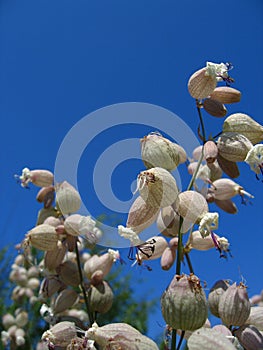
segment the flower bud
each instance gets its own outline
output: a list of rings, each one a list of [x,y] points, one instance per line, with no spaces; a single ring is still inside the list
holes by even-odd
[[[263,306],[253,306],[255,307],[251,307],[251,311],[249,317],[246,321],[246,323],[254,326],[258,328],[259,331],[263,332]]]
[[[221,102],[215,99],[213,99],[210,97],[208,98],[206,98],[203,103],[203,106],[206,112],[215,117],[223,117],[227,114],[227,110],[224,104]]]
[[[60,246],[56,246],[56,248],[50,251],[45,252],[44,260],[44,264],[45,268],[51,271],[57,268],[62,262],[65,256],[67,249],[65,244],[61,244]]]
[[[167,248],[163,251],[161,259],[161,266],[163,270],[169,270],[172,266],[173,265],[176,258],[176,251],[175,249],[170,247],[165,247]]]
[[[226,336],[230,336],[231,338],[232,334],[229,328],[228,329],[225,325],[219,324],[217,325],[216,325],[211,329],[215,330],[220,333]]]
[[[167,170],[173,170],[178,166],[179,162],[179,152],[173,146],[173,142],[163,137],[159,134],[155,133],[151,133],[143,138],[141,141],[141,151],[142,159],[145,165],[148,169],[155,167],[159,167],[163,168]]]
[[[244,161],[249,151],[253,146],[249,139],[247,139],[244,135],[234,132],[223,132],[218,139],[217,144],[218,151],[222,157],[230,161],[235,162]]]
[[[220,350],[236,350],[236,348],[231,342],[231,341],[226,338],[225,335],[221,334],[215,330],[203,327],[199,329],[194,332],[193,333],[188,340],[187,345],[189,349],[190,350],[209,350],[213,349]]]
[[[50,216],[46,218],[43,223],[46,224],[50,225],[56,228],[58,226],[61,224],[61,220],[60,219],[53,216]]]
[[[58,294],[54,302],[53,309],[54,314],[57,314],[62,312],[70,308],[77,302],[78,298],[78,294],[73,290],[68,289],[64,289]]]
[[[164,207],[168,206],[172,204],[177,200],[178,194],[178,190],[177,186],[176,181],[172,175],[166,170],[162,168],[157,167],[141,172],[138,176],[138,186],[142,199],[148,204],[153,207],[157,208]]]
[[[221,102],[221,103],[228,104],[239,102],[241,98],[241,92],[238,90],[228,86],[219,86],[221,87],[216,87],[210,96],[211,98]]]
[[[15,320],[17,326],[20,327],[24,327],[28,322],[28,313],[26,311],[22,311],[18,313]]]
[[[73,337],[74,338],[77,334],[77,332],[74,323],[66,321],[55,324],[55,325],[50,328],[50,329],[43,333],[41,340],[48,342],[49,345],[59,347],[65,347],[69,345]]]
[[[16,323],[15,320],[14,316],[8,313],[9,314],[5,314],[2,318],[2,323],[5,329],[8,329],[9,328]]]
[[[56,276],[54,276],[50,275],[50,276],[44,278],[41,284],[39,292],[39,296],[44,299],[49,298],[53,295],[66,287],[64,283]]]
[[[152,260],[157,259],[162,256],[162,255],[164,251],[168,246],[167,242],[163,237],[159,236],[150,237],[147,241],[142,244],[138,246],[138,251],[136,257],[137,261],[140,263],[144,260]]]
[[[196,147],[193,151],[192,156],[194,161],[198,161],[202,155],[203,145],[200,145]]]
[[[229,283],[225,280],[220,280],[216,282],[210,290],[208,296],[208,303],[209,309],[212,314],[217,317],[221,317],[219,315],[218,309],[219,303],[220,298],[227,289],[229,285]]]
[[[205,199],[200,193],[193,191],[184,191],[179,194],[179,204],[178,213],[185,219],[193,223],[198,223],[204,214],[208,212],[208,207],[207,203]]]
[[[231,178],[235,178],[239,177],[240,174],[238,166],[235,162],[230,161],[224,158],[218,152],[217,160],[219,165],[223,172]]]
[[[262,142],[263,140],[263,126],[258,123],[253,119],[249,116],[243,113],[236,113],[227,117],[224,122],[223,127],[223,132],[233,132],[238,133],[243,135],[248,139],[249,139],[252,144],[256,144]]]
[[[100,327],[95,323],[86,331],[85,335],[88,339],[95,340],[98,345],[103,349],[107,349],[109,347],[113,349],[118,349],[133,350],[137,349],[150,350],[158,350],[158,346],[149,338],[143,335],[137,330],[131,326],[127,324],[123,323],[113,323]]]
[[[91,312],[98,312],[102,314],[106,313],[111,309],[113,302],[113,300],[114,296],[111,288],[107,282],[103,281],[98,284],[94,285],[96,286],[91,285],[88,291],[88,298]]]
[[[119,259],[119,252],[111,249],[109,249],[108,252],[100,256],[96,255],[96,254],[86,261],[84,265],[84,271],[88,279],[91,279],[93,273],[99,270],[103,271],[103,277],[104,277],[109,273],[114,262],[118,259]]]
[[[233,181],[233,180],[225,178],[215,180],[212,184],[211,192],[215,195],[215,199],[222,200],[226,200],[231,198],[239,194],[240,195],[246,195],[250,197],[251,198],[255,198],[244,190],[243,187]]]
[[[56,218],[60,215],[59,214],[57,210],[57,209],[51,206],[51,207],[46,208],[42,208],[38,213],[36,225],[40,225],[44,223],[45,222],[47,218],[52,217]]]
[[[222,177],[223,172],[217,160],[216,160],[212,163],[207,163],[207,165],[210,171],[210,179],[212,182]]]
[[[219,301],[219,305],[218,309],[219,315],[225,325],[230,326],[230,325],[241,326],[245,323],[250,313],[250,304],[246,289],[246,287],[241,283],[237,286],[235,282],[233,285],[229,286],[227,290],[221,296]]]
[[[250,350],[263,349],[263,336],[260,332],[255,326],[251,325],[243,325],[236,330],[235,329],[234,334],[238,339],[240,343],[246,350]]]
[[[24,168],[22,171],[22,175],[19,177],[22,187],[28,187],[28,185],[31,181],[35,186],[42,187],[47,187],[52,185],[53,183],[54,177],[52,173],[50,171],[46,170],[29,170],[28,168]]]
[[[216,88],[217,82],[216,76],[214,75],[207,74],[207,68],[205,67],[200,69],[193,74],[192,75],[189,79],[188,84],[188,90],[191,96],[196,99],[202,99],[208,97],[213,91]]]
[[[44,208],[47,208],[51,206],[53,201],[54,201],[55,195],[55,190],[54,186],[49,186],[47,187],[42,187],[39,191],[36,197],[37,201],[41,203],[44,203]]]
[[[203,149],[204,155],[204,159],[205,159],[207,163],[214,163],[217,157],[218,151],[217,147],[215,143],[216,142],[211,141],[207,141],[204,145],[204,151]]]
[[[63,215],[68,215],[73,213],[79,210],[80,208],[81,203],[81,199],[79,194],[75,188],[66,181],[63,182],[55,186],[56,194],[56,203],[59,209]]]
[[[33,290],[35,290],[39,287],[40,283],[39,279],[37,278],[29,278],[28,280],[27,287]]]
[[[200,328],[206,321],[208,313],[205,294],[201,286],[200,281],[193,273],[191,276],[183,275],[179,276],[175,275],[169,286],[163,294],[161,299],[162,313],[166,323],[174,329],[189,330],[194,330]]]
[[[23,244],[25,247],[30,244],[31,245],[36,248],[40,250],[47,251],[52,250],[56,248],[58,243],[58,236],[56,232],[54,227],[49,225],[43,224],[42,224],[35,227],[28,232],[24,241]]]
[[[71,261],[66,261],[64,262],[56,268],[57,273],[58,273],[61,280],[61,281],[67,285],[75,287],[79,286],[80,282],[80,279],[78,267],[76,263]]]

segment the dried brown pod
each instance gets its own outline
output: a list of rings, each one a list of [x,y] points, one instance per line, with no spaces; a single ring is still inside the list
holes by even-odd
[[[202,99],[208,97],[213,91],[216,87],[217,83],[216,77],[215,76],[211,76],[207,74],[207,69],[208,68],[204,67],[193,73],[188,82],[188,90],[191,96],[196,99]]]
[[[66,284],[67,285],[74,287],[78,287],[80,283],[80,277],[78,267],[76,263],[72,261],[68,260],[67,260],[57,267],[56,270],[62,282]]]
[[[222,118],[220,117],[225,117],[227,113],[227,110],[224,104],[221,102],[215,99],[213,99],[210,97],[208,98],[206,98],[203,103],[203,106],[206,112],[212,116]]]
[[[262,334],[255,326],[251,325],[243,325],[234,331],[234,334],[238,339],[241,345],[247,350],[257,350],[255,349],[262,350],[263,348],[263,336]]]
[[[223,173],[223,171],[219,165],[218,161],[217,160],[212,163],[207,163],[207,165],[210,171],[210,179],[212,182],[222,177]],[[218,158],[218,155],[217,156]]]
[[[249,151],[253,146],[251,142],[244,135],[234,132],[223,132],[219,137],[217,142],[217,146],[219,154],[224,158],[230,161],[235,162],[244,161]]]
[[[52,308],[53,309],[53,313],[56,314],[60,313],[70,308],[77,302],[78,298],[78,293],[75,291],[71,289],[64,289],[57,295]]]
[[[232,178],[236,178],[239,177],[240,174],[238,166],[236,163],[237,162],[230,161],[224,158],[219,154],[218,153],[217,160],[219,165],[223,172],[227,175]]]
[[[227,86],[219,86],[221,87],[216,87],[212,93],[211,93],[210,97],[213,99],[220,101],[221,103],[228,104],[239,102],[241,98],[241,92],[238,90],[234,88]]]
[[[55,190],[54,186],[49,186],[47,187],[42,187],[37,194],[36,198],[38,202],[43,203],[44,203],[44,208],[47,208],[51,206],[53,201],[54,201],[55,194]]]
[[[57,268],[62,262],[66,254],[67,249],[66,245],[62,243],[61,245],[57,246],[52,250],[45,252],[44,260],[44,264],[45,268],[51,271]]]
[[[217,206],[221,209],[230,214],[236,214],[238,211],[237,207],[234,202],[230,199],[222,200],[215,199],[214,201]]]

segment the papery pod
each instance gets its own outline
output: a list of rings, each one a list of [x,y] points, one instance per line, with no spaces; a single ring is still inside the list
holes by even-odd
[[[212,326],[212,329],[224,335],[225,336],[230,336],[231,338],[232,334],[232,333],[229,328],[228,329],[225,325],[219,324],[217,326],[216,324],[213,328]]]
[[[77,336],[77,331],[73,322],[63,321],[65,322],[60,322],[51,327],[50,329],[44,332],[41,339],[46,342],[50,345],[58,347],[65,347],[70,344],[71,340],[76,336]]]
[[[231,178],[235,178],[239,177],[240,174],[238,166],[235,162],[230,161],[224,158],[219,154],[218,153],[217,160],[219,165],[223,172]]]
[[[142,244],[137,247],[138,251],[136,255],[136,258],[138,262],[142,262],[144,260],[152,260],[157,259],[162,256],[162,255],[164,251],[168,246],[167,242],[163,237],[159,236],[154,236],[148,239]]]
[[[172,175],[168,171],[160,167],[156,167],[142,172],[138,175],[138,186],[142,199],[149,205],[156,208],[165,207],[170,205],[176,202],[178,195],[178,190],[177,186],[176,181]]]
[[[251,306],[251,311],[249,317],[246,321],[246,323],[254,326],[258,328],[258,330],[263,332],[263,306],[253,306],[252,308]]]
[[[207,68],[205,67],[197,71],[189,78],[188,85],[188,90],[191,96],[196,99],[202,99],[208,97],[213,91],[216,87],[217,83],[216,77],[214,76],[207,75]]]
[[[218,312],[221,319],[224,324],[228,326],[233,325],[237,326],[241,326],[245,323],[249,316],[250,312],[250,304],[246,289],[246,287],[241,283],[237,286],[235,282],[233,285],[229,286],[227,290],[221,296],[219,301]]]
[[[252,144],[256,144],[262,142],[263,140],[263,126],[256,122],[256,121],[246,114],[242,113],[236,113],[227,117],[224,122],[223,127],[223,132],[234,132],[239,133],[243,135],[248,139],[249,139]]]
[[[54,304],[52,308],[53,309],[53,313],[56,314],[60,313],[70,308],[76,303],[78,299],[78,295],[74,290],[68,289],[64,289],[58,294],[54,302]]]
[[[176,152],[179,154],[179,164],[183,164],[184,163],[187,161],[187,154],[183,147],[175,143],[172,143],[172,147],[175,151]]]
[[[203,326],[207,319],[208,311],[206,297],[199,280],[195,275],[191,274],[190,276],[184,275],[178,276],[176,274],[170,284],[163,294],[161,300],[162,314],[167,324],[174,329],[189,330],[194,330]]]
[[[219,86],[221,87],[216,87],[210,96],[211,98],[221,102],[221,103],[228,104],[239,102],[241,98],[241,92],[238,90],[228,86]]]
[[[253,146],[249,139],[247,139],[244,135],[234,132],[223,132],[218,139],[217,144],[218,151],[220,155],[221,156],[226,159],[233,162],[239,162],[244,161],[249,151]]]
[[[128,218],[126,223],[126,227],[132,228],[134,232],[138,234],[139,233],[149,226],[154,223],[157,217],[159,209],[151,206],[146,202],[143,200],[141,196],[138,196],[133,203],[130,209],[128,214]]]
[[[221,297],[225,292],[229,286],[229,285],[228,281],[224,280],[220,280],[216,282],[215,283],[210,290],[208,296],[208,304],[210,311],[214,316],[219,317],[220,317],[219,314],[218,310],[219,302]]]
[[[194,249],[203,251],[211,249],[215,247],[215,244],[211,236],[212,235],[207,236],[203,238],[203,237],[199,231],[198,230],[196,231],[191,232],[188,243],[187,242],[187,247],[191,249]],[[220,237],[215,234],[214,235],[215,238],[219,238]]]
[[[194,331],[185,331],[183,338],[187,340],[192,335]],[[209,320],[210,319],[207,319],[204,325],[202,326],[206,328],[211,328],[211,324]],[[177,334],[181,336],[182,332],[182,330],[177,330]]]
[[[82,215],[78,214],[74,214],[67,217],[64,222],[64,227],[67,233],[73,236],[79,236],[80,232],[79,231],[79,224],[82,217]]]
[[[210,179],[212,182],[222,177],[223,171],[219,165],[218,161],[217,160],[212,163],[207,163],[207,165],[210,171]]]
[[[216,145],[214,141],[208,140],[210,141],[205,142],[203,151],[204,155],[204,158],[208,164],[214,163],[217,157],[218,153],[217,145]]]
[[[79,286],[80,282],[80,279],[79,272],[77,264],[71,261],[67,260],[57,267],[56,270],[62,282],[63,282],[67,285],[75,287]]]
[[[44,207],[46,208],[50,207],[53,201],[54,201],[55,195],[55,190],[54,186],[49,186],[47,187],[42,187],[37,194],[36,198],[38,202],[43,203],[44,203]]]
[[[161,259],[161,266],[163,270],[169,270],[171,268],[175,261],[176,257],[176,249],[169,247],[167,247],[162,254]]]
[[[53,216],[48,216],[50,217],[47,217],[43,223],[43,224],[47,224],[52,226],[56,228],[58,226],[61,224],[61,220],[60,219]]]
[[[203,146],[201,145],[197,146],[193,151],[192,156],[194,161],[198,161],[202,155]]]
[[[49,276],[44,278],[41,283],[39,291],[39,297],[44,299],[49,298],[56,293],[66,288],[65,284],[55,275],[51,275]]]
[[[206,112],[215,117],[223,117],[227,114],[227,110],[223,103],[215,99],[213,99],[210,97],[208,98],[206,98],[203,103],[203,106]]]
[[[236,214],[238,211],[237,207],[234,202],[230,199],[222,200],[215,199],[214,202],[219,208],[230,214]]]
[[[84,271],[88,279],[92,278],[93,273],[99,270],[103,272],[103,277],[105,277],[110,271],[114,262],[118,259],[119,259],[119,252],[111,249],[109,249],[108,252],[100,256],[96,255],[96,254],[86,261],[84,265]]]
[[[210,350],[214,349],[219,350],[236,350],[236,347],[222,334],[213,329],[205,328],[204,327],[199,329],[194,332],[193,333],[188,340],[187,345],[189,349],[190,350]]]
[[[241,345],[247,350],[263,350],[263,336],[260,332],[255,326],[251,325],[243,325],[236,330],[235,329],[234,334],[238,339]]]
[[[56,232],[54,227],[49,225],[43,224],[42,224],[35,227],[29,231],[26,235],[26,237],[23,243],[24,246],[30,245],[40,250],[47,251],[52,250],[56,248],[58,243],[58,236]]]
[[[143,138],[141,141],[141,151],[142,159],[145,165],[148,169],[155,167],[160,167],[169,170],[173,170],[178,166],[180,158],[178,149],[173,146],[173,142],[165,138],[161,135],[156,133],[151,133]]]
[[[99,328],[97,324],[93,324],[92,327],[87,330],[85,335],[88,339],[95,340],[98,345],[99,345],[101,350],[115,349],[136,350],[158,350],[158,346],[149,338],[143,335],[137,330],[131,326],[127,324],[123,323],[113,323],[100,327]]]
[[[80,195],[76,189],[66,181],[63,182],[55,186],[56,194],[56,203],[59,209],[63,215],[68,215],[73,213],[79,210],[80,209],[81,201]]]
[[[185,219],[193,223],[198,223],[204,214],[208,212],[208,205],[205,199],[200,193],[193,191],[184,191],[179,194],[179,204],[178,213]]]
[[[112,290],[108,283],[105,281],[103,281],[95,285],[90,286],[87,294],[91,313],[92,312],[98,312],[102,314],[107,313],[111,308],[113,303],[114,295]]]
[[[157,226],[159,230],[164,236],[169,237],[174,237],[178,235],[179,229],[180,216],[177,214],[173,206],[167,206],[169,207],[162,208],[157,218]],[[192,223],[188,222],[185,220],[182,225],[181,230],[182,233],[186,233],[192,225]]]
[[[52,207],[46,208],[42,208],[38,213],[36,225],[40,225],[44,223],[45,220],[49,217],[51,217],[58,218],[59,214],[56,208]]]

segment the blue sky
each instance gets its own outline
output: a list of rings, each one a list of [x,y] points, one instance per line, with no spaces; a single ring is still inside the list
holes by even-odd
[[[190,75],[208,61],[233,63],[234,68],[231,74],[235,79],[234,86],[243,92],[240,104],[227,107],[229,113],[245,112],[262,124],[263,90],[262,86],[263,70],[262,66],[263,50],[262,36],[263,28],[263,4],[260,0],[244,1],[195,1],[119,0],[91,1],[87,0],[69,1],[1,0],[0,5],[0,57],[1,77],[0,81],[1,149],[1,245],[16,243],[22,240],[24,233],[34,225],[36,213],[41,208],[33,201],[37,190],[23,191],[15,182],[13,175],[21,172],[23,167],[54,169],[58,150],[64,138],[71,128],[87,114],[109,105],[127,102],[143,102],[163,107],[178,115],[196,133],[198,122],[194,101],[187,92],[187,82]],[[240,211],[235,217],[225,214],[220,216],[219,234],[225,236],[230,240],[233,258],[226,260],[219,259],[217,252],[193,253],[192,258],[196,273],[210,286],[219,278],[229,278],[235,281],[245,278],[250,296],[261,291],[263,285],[262,272],[263,255],[262,222],[262,185],[245,164],[240,166],[241,176],[237,181],[249,192],[255,195],[252,205],[243,206],[239,198],[235,199]],[[119,125],[96,136],[85,150],[79,164],[79,185],[83,196],[88,193],[87,202],[95,217],[105,209],[97,200],[92,187],[92,169],[103,149],[120,140],[132,137],[139,138],[152,131],[149,127],[137,125]],[[131,198],[130,184],[144,165],[137,159],[129,159],[116,167],[110,185],[117,196],[125,201]],[[144,278],[146,284],[138,286],[138,293],[159,296],[171,279],[173,272],[161,272],[157,263],[153,263],[154,272],[149,273],[133,267],[134,280],[139,276]],[[223,120],[204,115],[207,132],[215,134],[220,131]],[[160,313],[156,313],[150,320],[150,336],[160,331],[156,323],[163,323]],[[185,188],[189,180],[185,168],[181,166],[182,181]],[[105,174],[101,174],[100,181],[104,181]]]

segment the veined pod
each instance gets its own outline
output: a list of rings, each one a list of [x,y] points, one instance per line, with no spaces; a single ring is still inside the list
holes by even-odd
[[[55,186],[56,194],[56,204],[63,215],[68,215],[73,213],[79,210],[80,209],[81,201],[80,195],[76,189],[66,181],[60,183]]]
[[[204,152],[204,158],[208,164],[214,163],[217,158],[218,153],[218,149],[217,146],[214,141],[208,140],[210,141],[205,142],[204,147],[203,154]]]
[[[28,232],[24,241],[23,242],[23,246],[25,247],[29,245],[30,245],[40,250],[47,251],[52,250],[56,248],[59,240],[55,229],[52,225],[42,224],[35,227]]]
[[[57,268],[62,262],[66,254],[67,250],[67,249],[66,245],[62,243],[61,245],[57,246],[52,250],[48,251],[45,252],[44,260],[44,264],[45,268],[51,271]]]
[[[189,338],[187,344],[189,350],[209,350],[213,349],[220,350],[236,350],[236,347],[232,344],[230,340],[227,339],[225,335],[221,334],[217,331],[213,329],[203,327],[193,332],[193,333]]]
[[[142,159],[145,165],[148,169],[155,167],[159,167],[163,168],[167,170],[173,170],[178,166],[180,158],[178,150],[173,146],[173,142],[164,137],[160,134],[156,133],[152,133],[141,139],[141,151]]]
[[[219,315],[218,308],[220,299],[223,294],[227,289],[229,286],[229,285],[228,281],[224,280],[220,280],[216,282],[215,283],[210,290],[208,296],[208,304],[210,311],[214,316],[219,317],[221,317]]]
[[[228,86],[219,86],[221,87],[216,87],[210,96],[211,98],[221,102],[222,103],[227,104],[236,103],[240,101],[241,97],[241,92],[238,90]]]
[[[263,332],[263,306],[253,306],[252,308],[251,306],[251,311],[249,317],[246,321],[246,324],[249,324],[254,326],[258,328],[259,331]]]
[[[184,191],[179,194],[179,205],[178,212],[183,218],[192,223],[199,223],[200,219],[202,218],[204,214],[208,212],[208,205],[205,199],[200,193],[193,191]]]
[[[54,314],[58,314],[72,307],[78,300],[78,293],[71,289],[64,289],[58,294],[54,302],[54,304],[52,308]]]
[[[206,297],[198,277],[192,274],[190,276],[184,275],[175,275],[173,279],[161,298],[162,314],[167,324],[174,329],[189,330],[194,330],[202,327],[205,323],[207,318],[208,312]]]
[[[47,208],[42,208],[42,209],[38,211],[37,220],[36,225],[39,225],[44,223],[47,218],[51,217],[58,218],[59,214],[57,210],[57,209],[52,206],[51,206]]]
[[[50,186],[46,187],[42,187],[39,191],[36,197],[37,201],[44,204],[44,208],[47,208],[51,206],[53,201],[54,201],[55,195],[55,190],[54,186]]]
[[[246,114],[242,113],[234,113],[236,114],[232,114],[225,119],[223,126],[223,132],[235,132],[243,135],[248,139],[249,139],[252,144],[256,144],[262,142],[263,140],[263,126],[261,125],[252,118]]]
[[[180,217],[176,212],[173,207],[174,206],[167,206],[169,207],[162,208],[159,213],[156,223],[159,230],[164,236],[169,237],[173,237],[177,236],[179,231]],[[184,220],[184,221],[181,228],[181,233],[185,233],[189,230],[192,225],[192,223],[187,221],[188,220]]]
[[[177,186],[176,181],[172,175],[168,171],[164,169],[159,167],[155,167],[146,171],[142,171],[138,176],[137,182],[139,191],[142,198],[147,204],[153,207],[158,208],[165,207],[170,205],[176,202],[178,195],[178,190]]]
[[[191,96],[196,99],[203,99],[209,96],[213,91],[216,88],[217,82],[216,76],[207,74],[207,69],[208,68],[204,67],[193,73],[189,79],[188,84],[188,90]]]
[[[74,322],[64,321],[58,323],[53,326],[48,330],[44,332],[41,339],[46,342],[50,345],[53,346],[62,347],[66,347],[70,344],[72,339],[77,336],[77,331]]]
[[[244,161],[249,151],[253,146],[249,139],[247,139],[244,135],[234,132],[223,132],[218,139],[217,144],[218,151],[222,157],[228,160],[233,162],[237,162]]]
[[[142,244],[138,246],[138,251],[136,255],[136,260],[140,263],[144,260],[152,260],[157,259],[162,256],[162,255],[164,251],[168,246],[168,244],[166,240],[161,236],[154,236],[148,239],[147,240],[147,241]]]
[[[215,199],[214,202],[219,208],[230,214],[236,214],[238,211],[236,204],[230,199],[221,200]]]
[[[243,196],[246,195],[251,198],[255,198],[252,195],[245,191],[243,187],[233,181],[233,180],[225,178],[224,178],[216,180],[212,184],[212,188],[211,186],[210,190],[214,195],[215,199],[220,200],[226,200],[231,198],[239,194],[239,195]]]
[[[207,165],[210,171],[210,179],[212,182],[222,177],[223,171],[219,165],[218,161],[216,160],[212,163],[207,163]]]
[[[68,260],[64,262],[57,267],[56,270],[62,282],[69,286],[78,287],[81,281],[80,282],[80,277],[78,267],[76,263],[72,261]]]
[[[154,341],[147,337],[143,335],[137,330],[131,326],[125,323],[113,323],[100,327],[95,323],[86,331],[85,335],[88,339],[95,340],[102,350],[106,350],[110,348],[114,349],[137,350],[158,350],[158,347]]]
[[[93,312],[98,312],[102,314],[107,313],[111,308],[113,303],[114,295],[112,290],[108,283],[109,282],[103,281],[95,285],[91,285],[88,290],[88,299],[90,307],[90,311]]]
[[[15,176],[18,177],[22,187],[26,187],[27,188],[29,183],[33,183],[35,186],[42,187],[47,187],[52,185],[54,180],[54,176],[53,173],[47,170],[42,170],[35,169],[37,170],[31,170],[25,167],[22,171],[22,175],[20,176]]]
[[[262,350],[263,348],[263,336],[262,334],[255,326],[251,325],[243,325],[234,331],[234,334],[238,339],[241,345],[247,350],[257,350],[255,349]]]
[[[240,174],[238,166],[236,163],[237,162],[230,161],[224,158],[218,152],[217,159],[218,163],[223,172],[231,178],[235,178],[239,177]]]
[[[227,110],[224,104],[221,102],[215,99],[211,98],[211,96],[204,100],[203,105],[204,108],[207,113],[215,117],[219,117],[219,118],[223,117],[227,114]]]

